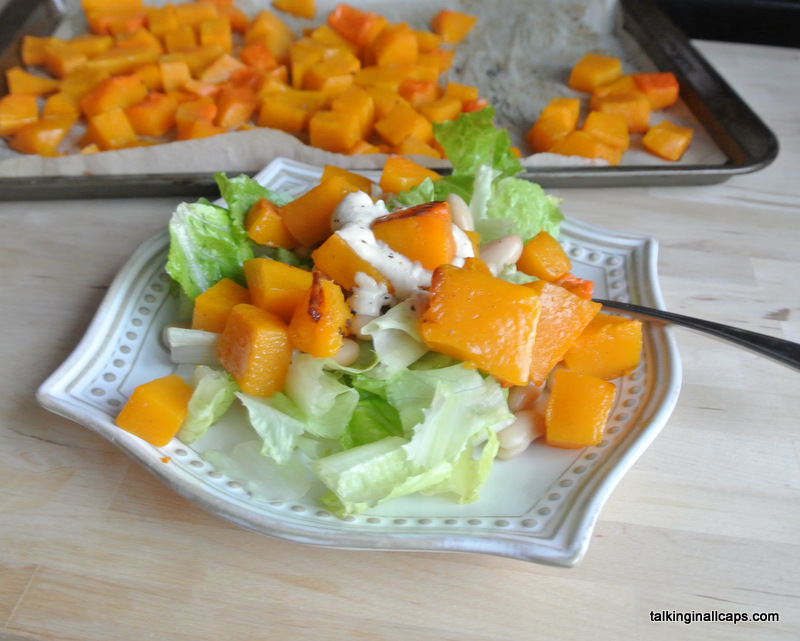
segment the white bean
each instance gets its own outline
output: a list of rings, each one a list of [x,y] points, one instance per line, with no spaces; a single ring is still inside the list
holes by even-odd
[[[531,409],[534,403],[541,394],[542,386],[537,386],[530,382],[527,386],[513,386],[509,389],[508,400],[508,405],[510,410],[515,413],[524,410]]]
[[[452,193],[446,196],[445,201],[448,205],[450,209],[451,219],[454,224],[464,231],[474,231],[474,220],[469,206],[458,194]]]
[[[357,360],[360,354],[360,346],[356,341],[349,338],[345,338],[342,345],[336,354],[332,357],[335,362],[344,367],[351,365]]]
[[[377,315],[361,314],[357,313],[353,315],[350,326],[350,330],[352,334],[361,339],[369,339],[370,337],[362,333],[363,327],[371,321],[378,317]]]
[[[545,428],[544,416],[538,412],[531,410],[525,410],[515,413],[515,421],[498,433],[499,447],[497,457],[503,459],[514,458],[520,454],[535,440],[544,434]]]
[[[495,273],[499,272],[505,265],[514,264],[519,260],[523,250],[523,242],[520,236],[512,233],[480,246],[480,258],[489,265],[490,269]]]

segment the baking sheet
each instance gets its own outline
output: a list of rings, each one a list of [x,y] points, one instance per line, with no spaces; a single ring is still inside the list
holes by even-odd
[[[654,69],[674,72],[683,86],[680,103],[652,119],[666,116],[697,131],[688,153],[677,163],[666,163],[637,148],[637,139],[619,167],[545,154],[522,157],[526,177],[547,187],[709,184],[765,167],[776,157],[778,146],[774,136],[650,0],[499,0],[489,3],[479,0],[447,0],[436,3],[436,11],[448,6],[480,17],[467,42],[457,46],[455,63],[446,78],[475,85],[497,110],[496,123],[508,129],[514,143],[526,151],[524,135],[549,99],[557,95],[577,95],[564,85],[570,68],[584,51],[597,51],[622,58],[624,72]],[[381,167],[385,156],[341,156],[309,147],[293,136],[272,130],[255,129],[211,138],[95,154],[47,158],[23,155],[0,146],[0,199],[217,195],[213,172],[254,173],[279,155],[314,164],[332,163],[356,169]],[[68,36],[84,31],[78,0],[10,0],[0,17],[0,70],[19,63],[19,42],[24,34]],[[435,11],[424,1],[408,0],[403,3],[375,0],[352,3],[360,7],[376,9],[393,21],[403,21],[425,29]],[[336,2],[320,0],[315,21],[289,21],[297,32],[304,26],[320,24]],[[267,5],[257,0],[240,0],[237,4],[251,15]],[[441,167],[438,162],[422,157],[423,163]]]

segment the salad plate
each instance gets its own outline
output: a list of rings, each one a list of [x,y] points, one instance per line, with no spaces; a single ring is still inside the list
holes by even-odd
[[[166,271],[169,237],[166,229],[141,245],[115,277],[91,324],[75,350],[40,387],[36,397],[44,408],[82,424],[110,441],[174,491],[221,518],[265,535],[307,544],[350,549],[440,551],[488,554],[565,567],[573,566],[585,556],[599,512],[620,479],[659,433],[675,406],[681,385],[681,366],[670,329],[662,324],[644,324],[643,358],[636,370],[616,381],[617,397],[602,441],[598,445],[578,450],[553,449],[538,441],[513,460],[496,460],[477,501],[462,505],[440,496],[409,495],[345,518],[336,517],[316,502],[325,489],[312,484],[303,496],[275,501],[264,489],[266,478],[249,484],[228,478],[205,453],[234,445],[238,438],[235,414],[189,446],[175,439],[162,448],[153,446],[118,428],[113,420],[137,385],[174,372],[189,376],[191,371],[173,363],[161,337],[164,327],[185,317],[180,296]],[[609,231],[567,218],[561,226],[561,241],[571,259],[575,275],[594,281],[597,297],[663,308],[656,270],[657,242],[649,237]],[[299,195],[317,183],[323,169],[279,157],[254,177],[266,187]]]

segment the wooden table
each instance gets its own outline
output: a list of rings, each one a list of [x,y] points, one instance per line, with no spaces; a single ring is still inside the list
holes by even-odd
[[[116,271],[139,244],[165,225],[176,200],[0,203],[2,291],[0,361],[0,637],[4,640],[117,640],[390,639],[482,641],[493,639],[796,639],[800,637],[800,382],[799,373],[703,335],[675,329],[685,370],[679,404],[665,429],[616,489],[602,511],[586,558],[573,570],[476,555],[340,551],[277,540],[246,531],[210,515],[176,495],[93,432],[41,409],[34,400],[35,388],[62,362],[83,334]],[[778,135],[782,152],[769,168],[713,186],[559,191],[566,214],[607,228],[653,235],[660,241],[659,269],[668,309],[800,341],[800,91],[800,50],[702,42],[699,49]],[[652,614],[665,612],[777,613],[779,622],[657,622]]]

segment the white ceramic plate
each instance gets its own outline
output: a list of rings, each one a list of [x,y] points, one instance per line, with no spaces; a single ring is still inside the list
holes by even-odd
[[[497,461],[477,503],[458,505],[440,497],[407,496],[359,515],[340,520],[316,505],[317,488],[301,500],[268,502],[255,499],[238,483],[226,477],[202,459],[204,449],[225,447],[226,430],[212,430],[190,447],[175,440],[158,449],[115,427],[114,418],[136,385],[178,370],[160,341],[163,325],[179,317],[178,300],[165,269],[169,238],[165,230],[142,245],[117,275],[87,332],[73,353],[38,390],[37,398],[45,408],[83,424],[109,440],[184,497],[224,519],[265,534],[304,543],[352,549],[454,551],[491,554],[554,565],[572,566],[585,555],[599,511],[618,481],[660,431],[674,408],[679,391],[681,374],[677,352],[669,330],[660,324],[644,324],[644,356],[637,370],[617,381],[618,396],[602,442],[583,450],[561,450],[536,443],[521,456],[509,461]],[[593,280],[599,297],[663,307],[656,276],[656,242],[651,238],[607,231],[567,219],[562,228],[562,240],[578,276]],[[302,193],[318,180],[322,169],[279,158],[255,177],[269,188]]]

